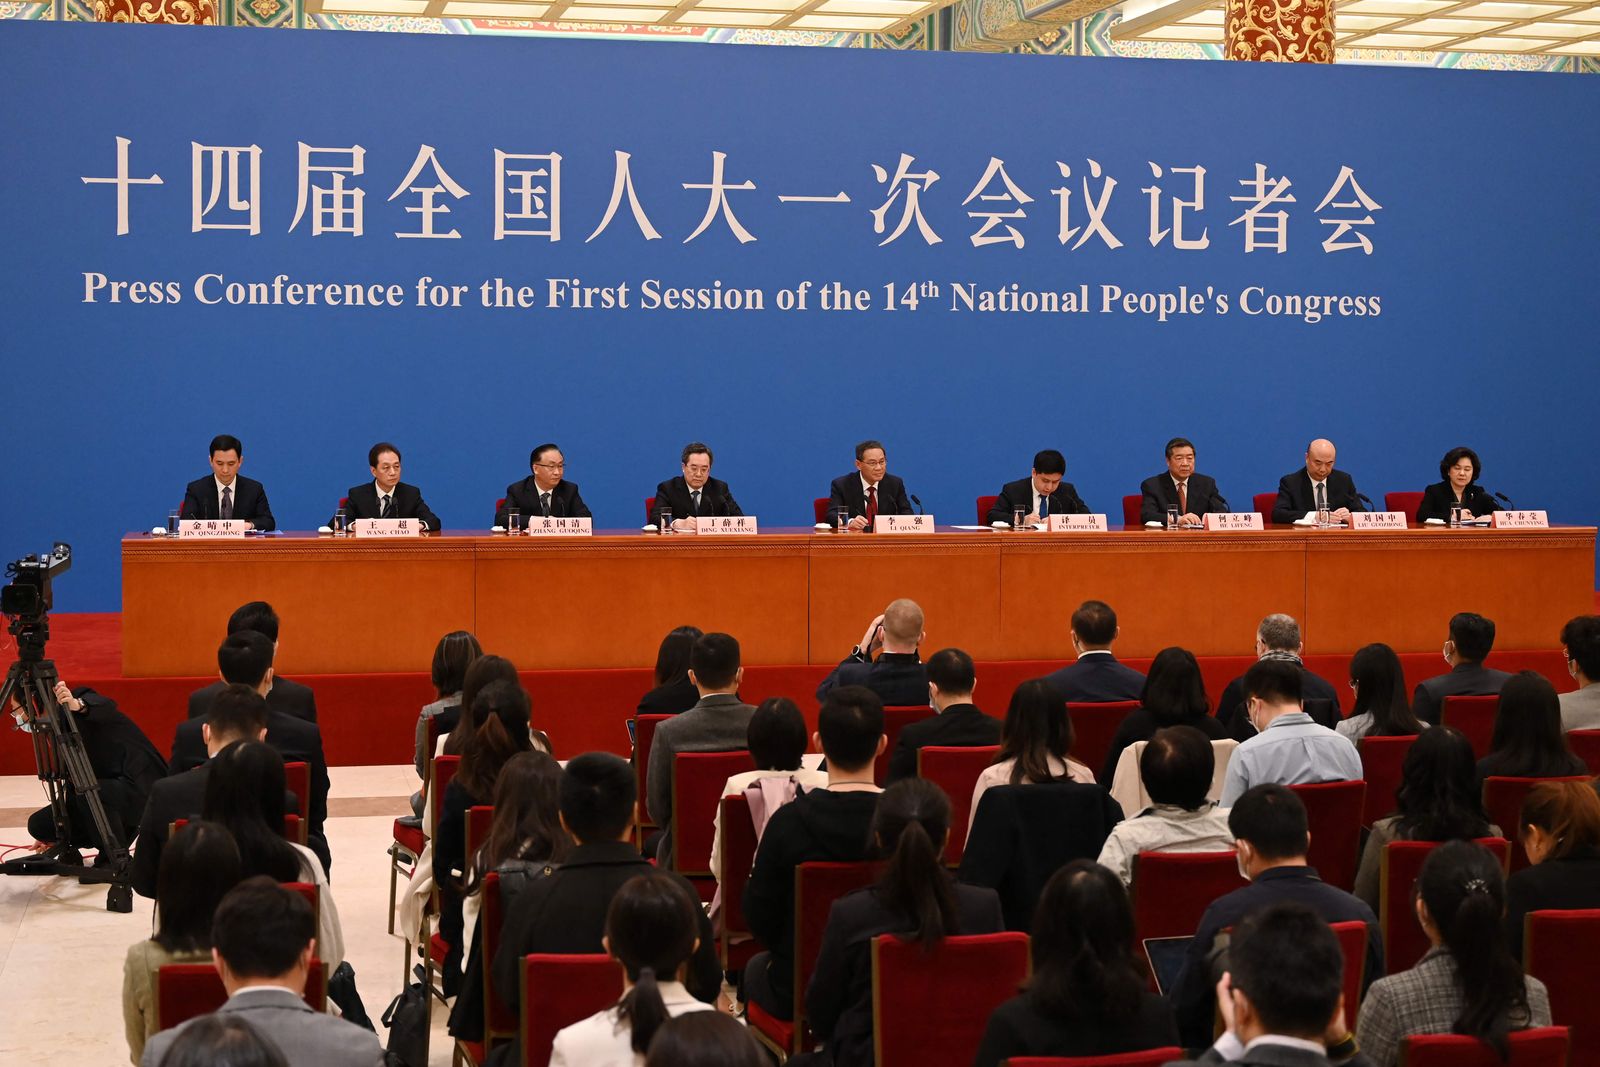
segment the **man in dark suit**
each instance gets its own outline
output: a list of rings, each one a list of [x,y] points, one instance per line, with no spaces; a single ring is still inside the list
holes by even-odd
[[[1255,654],[1259,660],[1277,659],[1293,663],[1301,672],[1303,710],[1318,724],[1333,729],[1343,718],[1337,689],[1327,681],[1309,671],[1303,664],[1303,639],[1297,620],[1286,614],[1277,613],[1264,617],[1256,631]],[[1242,742],[1258,733],[1245,711],[1244,675],[1229,682],[1218,701],[1215,715],[1232,737]]]
[[[331,858],[325,832],[329,778],[320,729],[316,724],[272,711],[269,704],[266,742],[280,754],[285,762],[308,763],[310,796],[305,806],[309,848],[319,856],[326,870],[331,870]],[[264,636],[251,630],[229,634],[218,650],[218,663],[224,683],[247,685],[265,698],[273,686],[273,644]],[[203,764],[208,758],[202,719],[191,719],[177,725],[170,768],[174,775]]]
[[[1104,703],[1140,700],[1145,681],[1145,675],[1118,662],[1111,648],[1119,632],[1116,614],[1108,604],[1097,600],[1090,600],[1082,603],[1071,617],[1071,637],[1077,658],[1076,662],[1057,670],[1044,678],[1068,703]]]
[[[272,711],[315,723],[317,718],[314,692],[311,688],[283,677],[274,671],[272,686],[266,697],[268,708]],[[273,643],[275,657],[279,639],[279,618],[270,603],[255,600],[242,606],[229,617],[226,634],[248,630],[263,634]],[[203,718],[208,714],[211,703],[227,683],[219,680],[189,694],[187,719]]]
[[[504,502],[497,509],[494,522],[495,526],[507,526],[509,508],[520,510],[518,528],[526,528],[528,520],[536,516],[549,517],[591,518],[591,512],[582,499],[577,484],[564,480],[564,455],[555,443],[545,443],[537,446],[530,453],[531,476],[507,486]]]
[[[1211,477],[1195,472],[1196,452],[1193,443],[1183,437],[1174,437],[1165,446],[1167,472],[1143,480],[1141,487],[1142,497],[1140,519],[1143,523],[1165,523],[1168,510],[1177,509],[1179,526],[1194,527],[1203,525],[1203,516],[1208,513],[1227,513],[1231,510]]]
[[[1017,507],[1026,509],[1031,522],[1042,522],[1052,514],[1089,514],[1089,507],[1080,499],[1072,483],[1064,483],[1065,460],[1061,452],[1047,448],[1034,456],[1031,476],[1005,484],[987,515],[987,522],[1013,523]]]
[[[346,514],[348,519],[402,518],[419,520],[428,531],[439,531],[442,523],[426,504],[418,487],[401,482],[401,455],[397,447],[387,442],[380,442],[369,449],[369,463],[374,480],[351,488],[347,491]]]
[[[840,476],[831,482],[828,521],[832,524],[835,510],[841,507],[848,508],[848,529],[871,532],[876,515],[912,515],[912,506],[902,480],[896,476],[887,474],[886,452],[880,441],[866,440],[855,447],[857,473]]]
[[[1448,696],[1497,695],[1511,674],[1483,666],[1483,661],[1492,650],[1496,629],[1494,621],[1475,613],[1466,612],[1453,615],[1449,623],[1449,636],[1443,647],[1443,656],[1452,669],[1448,672],[1428,679],[1419,684],[1414,692],[1413,709],[1418,718],[1430,724],[1439,724],[1444,699]]]
[[[974,664],[970,656],[961,649],[947,648],[932,654],[926,665],[929,699],[936,715],[904,727],[901,731],[895,750],[891,753],[887,777],[889,783],[918,775],[918,751],[925,747],[974,747],[999,745],[1002,722],[983,713],[972,701],[976,680]]]
[[[256,530],[264,532],[275,530],[276,526],[263,486],[260,482],[238,475],[242,461],[242,444],[235,436],[218,434],[211,442],[209,452],[213,474],[188,483],[180,512],[182,518],[246,520]]]
[[[695,530],[697,517],[743,516],[743,512],[733,497],[726,483],[710,476],[714,458],[710,447],[700,442],[693,442],[683,447],[681,455],[682,475],[659,483],[651,509],[652,519],[665,507],[673,516],[672,528],[676,530]]]
[[[868,625],[861,642],[823,681],[816,690],[816,699],[822,703],[833,688],[846,685],[862,685],[876,693],[886,706],[922,706],[928,698],[928,679],[917,651],[924,636],[924,617],[921,607],[910,599],[902,598],[894,601]],[[875,661],[872,654],[880,649],[881,653]]]
[[[1366,510],[1350,475],[1335,468],[1336,450],[1332,441],[1317,438],[1308,445],[1303,468],[1284,476],[1280,481],[1271,519],[1274,524],[1290,524],[1318,511],[1320,502],[1325,501],[1334,522],[1348,522],[1351,512]]]

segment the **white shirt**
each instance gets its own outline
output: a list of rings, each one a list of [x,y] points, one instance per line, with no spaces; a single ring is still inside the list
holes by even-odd
[[[1315,510],[1317,499],[1317,492],[1320,487],[1323,493],[1323,499],[1327,501],[1326,478],[1320,481],[1313,479],[1311,483],[1312,487],[1312,494],[1313,510]]]
[[[1097,862],[1117,874],[1126,887],[1132,885],[1134,874],[1134,859],[1140,852],[1204,852],[1230,850],[1234,844],[1227,820],[1227,813],[1209,802],[1192,812],[1174,805],[1157,805],[1117,824],[1103,846]]]
[[[233,506],[237,507],[238,500],[237,477],[233,483],[225,484],[214,476],[214,481],[217,488],[219,508],[219,515],[224,489],[229,490],[231,495],[230,499]]]
[[[867,481],[864,475],[860,476],[864,497],[870,499],[869,493],[881,484],[881,480],[875,483]]]
[[[559,1031],[554,1040],[549,1062],[551,1067],[644,1067],[644,1055],[633,1052],[631,1027],[618,1021],[617,1009],[613,1006]],[[713,1006],[694,999],[681,982],[660,982],[658,987],[669,1017],[675,1017],[692,1011],[713,1010]]]
[[[1186,487],[1188,479],[1180,479],[1168,475],[1173,484],[1175,497],[1179,495],[1179,490],[1181,486],[1186,495]],[[1192,508],[1187,507],[1187,498],[1183,500],[1184,507],[1180,509],[1180,513],[1192,513]]]
[[[378,496],[378,503],[380,511],[380,516],[384,504],[385,498],[391,497],[396,490],[386,490],[375,478],[374,486]],[[398,489],[398,482],[395,488]]]

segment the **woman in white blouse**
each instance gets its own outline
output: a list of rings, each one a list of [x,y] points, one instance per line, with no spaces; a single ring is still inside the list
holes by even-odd
[[[973,792],[969,817],[969,833],[983,793],[993,786],[1064,781],[1094,784],[1095,778],[1089,767],[1069,757],[1074,735],[1066,703],[1056,690],[1042,679],[1021,683],[1014,692],[1002,728],[1000,749],[993,764],[979,775]]]

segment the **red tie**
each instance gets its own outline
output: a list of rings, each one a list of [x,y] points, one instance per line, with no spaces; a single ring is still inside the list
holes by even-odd
[[[877,514],[876,485],[868,487],[865,516],[869,531],[872,527]]]
[[[1187,504],[1186,481],[1178,483],[1178,508],[1180,516],[1188,513]]]

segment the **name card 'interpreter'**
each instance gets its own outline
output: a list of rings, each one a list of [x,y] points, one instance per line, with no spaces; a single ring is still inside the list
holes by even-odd
[[[697,517],[695,532],[699,535],[753,535],[757,533],[757,519],[753,516],[725,516],[721,517]]]
[[[1107,516],[1103,514],[1053,514],[1046,517],[1046,532],[1108,532]]]
[[[935,523],[933,515],[879,515],[875,517],[874,528],[875,533],[901,534],[906,533],[925,533],[930,534],[935,531]]]
[[[1492,529],[1522,529],[1549,528],[1547,512],[1543,510],[1507,510],[1492,513],[1491,519]]]
[[[1247,513],[1207,513],[1204,517],[1204,529],[1208,531],[1264,531],[1263,515],[1259,512]]]
[[[1350,518],[1350,529],[1355,530],[1403,530],[1408,527],[1406,513],[1398,511],[1383,511],[1381,512],[1352,512]]]
[[[419,537],[423,530],[423,525],[418,519],[399,518],[379,519],[359,519],[351,521],[349,525],[350,531],[357,537],[389,538],[398,537]]]
[[[528,519],[526,533],[530,536],[591,536],[593,532],[593,523],[590,517],[551,517],[535,516]]]
[[[184,519],[179,521],[178,536],[180,540],[197,539],[218,539],[243,538],[251,527],[249,522],[241,520],[217,519]]]

